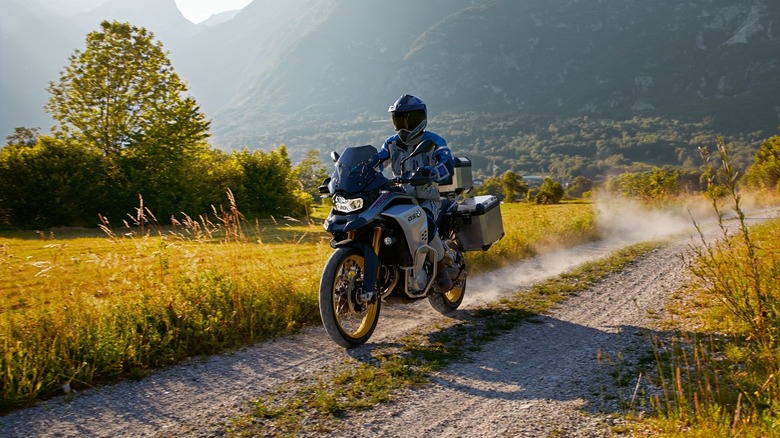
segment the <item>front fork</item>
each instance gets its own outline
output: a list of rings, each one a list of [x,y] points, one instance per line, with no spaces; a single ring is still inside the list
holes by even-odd
[[[382,236],[382,229],[378,227],[375,227],[372,242],[372,247],[374,254],[378,257],[379,253]],[[348,232],[347,235],[349,240],[354,240],[357,235],[357,232],[353,230]]]
[[[382,228],[376,227],[373,234],[371,247],[365,244],[358,244],[358,246],[364,254],[364,291],[362,299],[366,302],[373,303],[379,298],[379,294],[377,285],[377,281],[380,264],[379,259],[379,254],[382,237]],[[355,230],[348,232],[348,239],[354,241],[357,234]]]

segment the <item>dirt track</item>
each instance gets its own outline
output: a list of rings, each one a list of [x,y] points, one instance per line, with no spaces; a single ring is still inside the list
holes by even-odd
[[[399,400],[348,420],[337,436],[604,436],[618,419],[620,401],[630,399],[633,388],[624,395],[614,385],[613,370],[630,369],[635,361],[649,350],[644,331],[654,330],[652,316],[662,311],[666,299],[683,282],[685,273],[679,256],[692,243],[688,233],[683,233],[663,248],[567,302],[549,314],[523,324],[485,347],[472,360],[454,365],[434,377],[432,384],[403,395]],[[314,378],[320,370],[349,359],[351,354],[331,342],[321,327],[313,327],[298,335],[229,354],[191,362],[159,371],[140,381],[130,381],[77,395],[70,401],[59,398],[0,418],[0,436],[221,436],[226,422],[246,408],[246,403],[285,382]],[[493,274],[469,279],[466,309],[601,256],[637,239],[636,235],[628,240],[606,241],[540,257]],[[393,340],[440,317],[425,301],[415,305],[385,307],[374,337],[362,349]],[[652,239],[650,227],[640,227],[640,234]],[[607,363],[621,355],[617,369]],[[671,231],[680,232],[686,227],[678,222]]]

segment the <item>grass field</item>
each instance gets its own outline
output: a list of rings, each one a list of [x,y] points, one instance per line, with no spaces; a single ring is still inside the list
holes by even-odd
[[[152,369],[176,363],[188,357],[211,354],[299,330],[303,325],[318,324],[317,291],[321,269],[332,250],[320,224],[328,211],[322,208],[313,213],[311,223],[292,220],[267,220],[248,223],[217,218],[183,221],[184,225],[163,228],[145,225],[144,229],[65,230],[0,232],[0,394],[0,408],[5,410],[29,404],[37,399],[124,378],[142,377]],[[530,256],[546,248],[571,245],[596,238],[592,206],[584,202],[549,206],[502,204],[502,214],[506,236],[487,252],[467,254],[472,274]]]

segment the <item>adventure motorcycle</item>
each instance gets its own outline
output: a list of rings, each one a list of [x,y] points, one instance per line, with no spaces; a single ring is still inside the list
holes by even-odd
[[[463,300],[467,279],[466,262],[463,251],[485,249],[504,235],[497,198],[485,196],[463,202],[462,195],[471,189],[470,161],[458,158],[455,162],[469,164],[456,167],[452,185],[439,187],[442,194],[442,216],[437,228],[445,248],[444,261],[454,286],[449,292],[442,292],[436,283],[438,254],[429,244],[429,226],[426,214],[416,199],[405,191],[406,185],[419,186],[431,183],[434,178],[419,172],[408,172],[400,177],[389,179],[376,169],[372,158],[378,151],[371,145],[347,148],[340,157],[335,151],[331,155],[337,169],[320,187],[320,193],[332,195],[332,209],[323,227],[334,236],[330,244],[335,250],[325,265],[320,282],[319,307],[322,320],[328,334],[339,345],[349,348],[364,344],[376,329],[382,302],[412,302],[426,297],[432,307],[443,314],[455,311]],[[419,144],[406,160],[429,151],[435,146],[429,140]]]

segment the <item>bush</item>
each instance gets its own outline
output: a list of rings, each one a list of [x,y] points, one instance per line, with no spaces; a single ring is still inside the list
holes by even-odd
[[[749,187],[759,189],[780,192],[780,136],[774,136],[763,142],[756,155],[754,163],[748,168],[745,175],[745,179]]]
[[[33,227],[38,228],[69,225],[79,226],[96,224],[101,203],[109,198],[114,188],[114,180],[109,175],[109,169],[100,153],[79,145],[44,136],[37,139],[34,145],[8,145],[0,150],[0,225],[16,227]]]
[[[538,204],[555,204],[559,203],[563,196],[564,192],[562,185],[560,183],[549,178],[545,178],[543,183],[534,197],[534,202]]]

